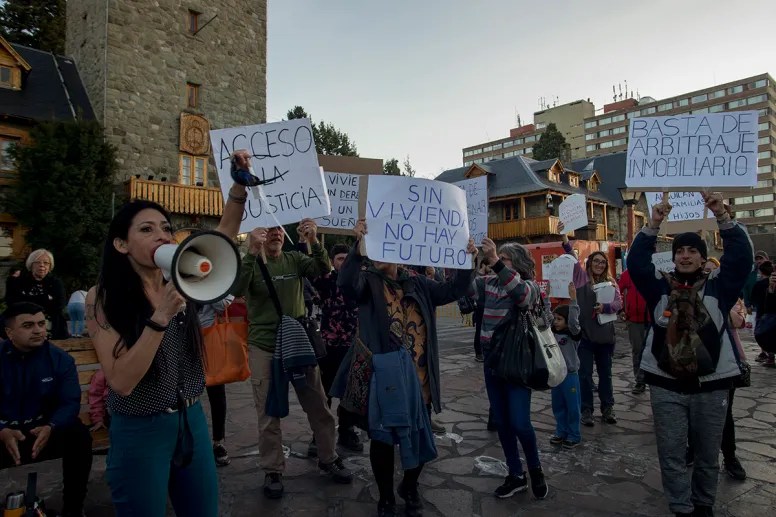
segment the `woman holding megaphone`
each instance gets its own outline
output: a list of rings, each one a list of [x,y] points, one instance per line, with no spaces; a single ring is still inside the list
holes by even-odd
[[[173,231],[169,213],[158,204],[147,201],[132,201],[118,211],[111,222],[105,243],[98,284],[89,291],[86,300],[88,329],[109,386],[107,404],[112,416],[107,475],[117,516],[164,517],[168,494],[177,516],[217,517],[218,493],[214,459],[206,421],[199,399],[205,384],[202,360],[202,338],[196,306],[177,291],[173,282],[167,282],[154,260],[155,251],[161,246],[173,242]],[[247,196],[245,186],[236,184],[231,187],[217,231],[232,239],[237,235]],[[244,150],[233,154],[233,162],[239,170],[250,170],[250,155]]]

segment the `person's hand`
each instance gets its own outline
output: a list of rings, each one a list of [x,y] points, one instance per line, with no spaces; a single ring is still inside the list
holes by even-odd
[[[267,228],[256,228],[250,232],[248,239],[248,251],[250,255],[256,256],[260,253],[267,239]]]
[[[95,423],[93,426],[90,427],[90,432],[94,432],[106,428],[106,427],[103,421]]]
[[[29,432],[34,436],[36,436],[36,439],[33,445],[32,450],[32,460],[36,459],[40,453],[46,446],[50,437],[52,430],[51,426],[47,425],[34,428]]]
[[[297,232],[300,236],[300,240],[304,239],[303,240],[310,244],[317,242],[317,223],[313,219],[309,218],[304,218],[299,224],[297,228]]]
[[[486,263],[491,266],[495,264],[499,260],[498,257],[496,244],[490,239],[486,237],[482,242],[482,249],[485,259]]]
[[[652,209],[650,227],[654,229],[658,229],[662,223],[668,216],[672,209],[672,205],[666,200],[654,205]]]
[[[723,201],[722,194],[717,192],[713,193],[701,192],[701,195],[704,201],[705,206],[713,213],[716,218],[720,218],[727,214],[728,214]]]
[[[598,315],[603,313],[603,305],[600,303],[596,303],[594,306],[594,313]]]
[[[0,431],[0,439],[17,467],[21,464],[21,457],[19,452],[18,443],[27,439],[21,431],[6,428]]]
[[[165,289],[161,302],[154,313],[151,318],[154,322],[164,326],[169,324],[170,320],[181,311],[182,307],[185,307],[186,300],[177,290],[173,282],[168,282]]]
[[[570,282],[568,286],[568,291],[569,297],[571,301],[576,301],[577,299],[577,291],[575,286],[573,282]]]
[[[360,241],[367,233],[367,225],[365,219],[358,219],[354,227],[353,231],[356,241]]]
[[[468,241],[467,249],[466,250],[467,252],[475,257],[478,253],[477,247],[476,246],[474,240],[470,238]],[[474,267],[475,263],[474,257],[472,261]]]
[[[566,231],[565,233],[565,225],[561,222],[559,220],[558,225],[558,232],[561,236],[564,243],[568,243],[568,235]]]

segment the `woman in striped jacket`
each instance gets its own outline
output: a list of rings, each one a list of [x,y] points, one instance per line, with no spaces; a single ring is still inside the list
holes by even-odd
[[[509,383],[495,376],[494,372],[486,366],[484,374],[487,392],[494,418],[498,426],[498,433],[509,471],[504,484],[496,489],[495,495],[500,498],[506,498],[527,489],[527,478],[520,459],[517,443],[519,439],[525,455],[534,496],[539,499],[546,498],[548,491],[539,458],[535,432],[530,419],[531,401],[531,390],[526,387]],[[473,286],[476,299],[485,299],[481,333],[481,342],[486,362],[491,349],[491,339],[495,326],[514,309],[531,307],[541,299],[540,289],[535,280],[535,264],[529,251],[518,243],[503,244],[498,250],[493,240],[485,238],[482,245],[485,261],[495,274],[475,279]]]

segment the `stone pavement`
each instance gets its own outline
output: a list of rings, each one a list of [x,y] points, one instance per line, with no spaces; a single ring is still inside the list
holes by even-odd
[[[549,392],[533,394],[533,416],[543,464],[551,490],[548,499],[536,502],[528,492],[503,501],[492,496],[492,492],[501,482],[501,451],[496,434],[486,431],[488,405],[480,364],[473,361],[473,353],[464,349],[449,350],[441,361],[444,411],[436,418],[448,427],[448,435],[438,438],[439,458],[427,466],[420,479],[427,516],[605,516],[653,516],[670,515],[662,492],[648,393],[631,396],[630,350],[624,328],[620,328],[614,364],[614,384],[618,425],[608,425],[598,422],[594,428],[583,428],[583,444],[574,451],[563,451],[549,445],[548,440],[554,429]],[[368,455],[342,454],[347,464],[357,473],[351,486],[335,485],[317,471],[317,462],[301,457],[311,437],[304,415],[292,394],[291,416],[283,420],[284,442],[290,447],[285,478],[286,494],[281,501],[267,501],[260,492],[264,474],[258,469],[255,412],[248,384],[228,386],[227,444],[233,459],[231,466],[219,469],[222,517],[275,516],[375,516],[377,489],[370,472]],[[738,517],[776,515],[776,371],[752,362],[753,388],[737,390],[734,409],[739,457],[749,476],[745,482],[736,482],[721,472],[716,513]],[[22,488],[29,470],[36,467],[41,477],[40,488],[50,505],[59,505],[59,461],[0,472],[0,495]],[[112,517],[109,492],[105,479],[105,456],[95,457],[86,515],[93,517]],[[756,349],[750,337],[745,336],[745,347],[752,360]]]

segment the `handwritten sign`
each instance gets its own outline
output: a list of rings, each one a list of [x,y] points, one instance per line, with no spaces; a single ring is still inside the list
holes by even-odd
[[[234,150],[245,149],[252,155],[253,174],[267,184],[262,186],[263,200],[249,193],[239,232],[247,232],[258,227],[269,227],[297,222],[306,217],[321,217],[330,214],[330,204],[324,182],[323,173],[318,164],[316,150],[309,119],[293,119],[288,121],[216,130],[210,131],[211,142],[224,200],[228,199],[228,190],[232,184],[230,155]]]
[[[588,226],[588,220],[586,200],[585,195],[579,194],[573,194],[565,199],[559,206],[559,219],[564,225],[564,232],[569,232]]]
[[[673,260],[673,253],[670,251],[653,254],[652,261],[655,266],[656,270],[664,272],[669,272],[674,270],[675,266]]]
[[[564,254],[552,261],[548,268],[548,277],[544,280],[549,280],[551,296],[557,298],[569,298],[569,284],[573,279],[574,266],[577,262],[576,257],[566,254]]]
[[[370,176],[368,184],[365,215],[368,228],[365,240],[367,254],[370,259],[385,262],[462,269],[471,269],[471,256],[466,251],[469,239],[466,194],[463,190],[452,184],[426,179],[390,176]]]
[[[475,243],[479,246],[484,238],[487,237],[488,223],[488,203],[487,180],[487,176],[479,176],[479,177],[468,179],[453,183],[466,192],[467,209],[469,225],[469,232],[470,238],[474,239]]]
[[[324,172],[326,183],[327,192],[331,205],[331,214],[315,220],[320,228],[325,229],[351,230],[355,227],[359,211],[359,184],[360,175],[335,172]]]
[[[542,280],[548,280],[550,275],[550,264],[559,256],[556,254],[551,254],[547,255],[541,255],[542,264],[541,268],[542,274]]]
[[[699,221],[703,219],[715,219],[710,210],[705,215],[705,207],[703,199],[699,192],[670,192],[667,199],[672,206],[667,222]],[[647,201],[649,212],[651,214],[653,206],[662,203],[663,193],[659,192],[649,192],[645,194]]]
[[[755,187],[757,182],[758,144],[758,113],[754,111],[737,111],[728,113],[705,114],[642,118],[633,118],[630,123],[626,175],[626,187],[647,191],[670,190],[680,188],[693,189],[713,187]]]

